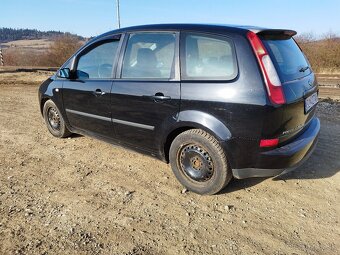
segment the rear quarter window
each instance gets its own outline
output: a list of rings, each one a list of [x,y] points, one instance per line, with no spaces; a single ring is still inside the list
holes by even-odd
[[[230,39],[220,36],[186,33],[183,37],[181,45],[182,45],[181,68],[182,66],[182,79],[191,80],[233,80],[237,75],[237,68],[235,52],[232,41]]]
[[[311,73],[311,68],[305,69],[305,68],[310,66],[304,55],[294,40],[290,38],[291,39],[279,40],[262,40],[273,62],[282,83],[298,79],[303,77]]]

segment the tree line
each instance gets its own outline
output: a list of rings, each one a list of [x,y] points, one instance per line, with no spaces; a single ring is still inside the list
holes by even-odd
[[[84,38],[80,36],[74,34],[62,32],[60,31],[40,31],[36,29],[19,29],[7,28],[4,27],[0,28],[0,43],[1,43],[18,40],[25,40],[38,39],[53,38],[55,37],[69,35],[75,37],[79,40],[83,40]]]

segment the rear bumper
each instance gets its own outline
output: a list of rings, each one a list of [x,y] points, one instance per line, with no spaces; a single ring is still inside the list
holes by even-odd
[[[318,136],[320,129],[320,123],[319,119],[315,117],[312,120],[309,126],[306,131],[290,143],[278,148],[268,151],[260,153],[256,163],[254,167],[250,168],[234,169],[232,171],[234,177],[238,179],[242,179],[252,177],[267,177],[276,176],[293,170],[303,163],[312,153],[315,148],[317,141]]]

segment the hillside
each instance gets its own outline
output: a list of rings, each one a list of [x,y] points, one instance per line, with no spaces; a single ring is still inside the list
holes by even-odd
[[[45,39],[49,39],[54,38],[59,36],[70,35],[70,36],[78,38],[79,40],[83,40],[84,38],[80,36],[74,34],[61,32],[59,31],[41,31],[34,29],[22,29],[4,28],[0,28],[0,43],[2,43],[19,40],[28,40]]]
[[[324,73],[340,73],[340,39],[339,35],[333,34],[329,34],[331,35],[326,35],[322,38],[316,39],[310,36],[306,36],[302,35],[295,38],[306,55],[314,71]]]

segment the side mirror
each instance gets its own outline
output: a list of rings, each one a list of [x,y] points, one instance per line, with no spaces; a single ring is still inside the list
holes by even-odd
[[[76,58],[74,57],[71,58],[73,59],[68,60],[67,65],[65,65],[70,67],[66,67],[59,69],[59,71],[57,73],[57,77],[61,78],[70,79],[75,79],[76,77],[75,68]]]
[[[61,69],[57,72],[57,76],[60,78],[64,78],[69,79],[71,78],[71,72],[70,68],[63,68]]]

